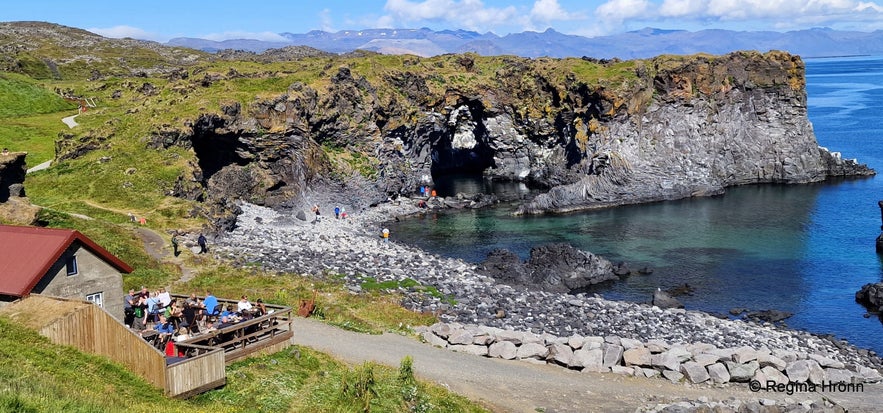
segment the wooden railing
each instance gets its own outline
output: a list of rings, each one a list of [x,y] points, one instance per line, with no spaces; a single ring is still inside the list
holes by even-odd
[[[166,388],[166,394],[175,397],[185,398],[224,385],[226,381],[225,362],[225,355],[223,349],[183,343],[176,343],[177,350],[186,353],[194,354],[193,356],[182,359],[178,362],[170,364],[165,368]]]
[[[195,356],[203,354],[206,349],[224,349],[227,364],[258,352],[274,352],[287,347],[293,334],[291,312],[291,307],[266,304],[268,314],[237,322],[225,327],[201,332],[188,339],[178,343],[179,347],[186,348],[185,354],[189,356]],[[225,304],[236,305],[233,301],[219,299],[219,304]],[[180,300],[187,297],[174,295]]]

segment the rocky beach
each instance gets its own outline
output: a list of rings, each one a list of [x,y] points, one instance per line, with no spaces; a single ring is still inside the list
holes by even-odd
[[[321,220],[314,222],[310,213],[305,220],[296,218],[300,209],[283,212],[244,203],[235,230],[218,237],[215,255],[235,263],[259,263],[268,269],[320,277],[341,276],[352,294],[361,293],[361,285],[368,276],[379,282],[413,279],[419,285],[397,288],[403,295],[402,305],[412,310],[437,313],[440,320],[457,325],[473,325],[529,333],[555,341],[552,337],[603,337],[605,342],[662,343],[666,346],[681,347],[699,345],[720,350],[747,348],[782,359],[806,360],[818,359],[845,372],[850,380],[875,381],[879,379],[880,360],[874,352],[857,348],[844,341],[758,322],[724,319],[706,313],[681,309],[663,309],[645,304],[610,301],[596,295],[557,293],[516,288],[477,273],[477,266],[463,261],[438,256],[395,242],[395,233],[387,243],[379,236],[382,223],[399,216],[419,213],[415,200],[401,199],[351,213],[347,219],[335,219],[328,206]],[[428,294],[424,286],[436,287],[442,296]]]

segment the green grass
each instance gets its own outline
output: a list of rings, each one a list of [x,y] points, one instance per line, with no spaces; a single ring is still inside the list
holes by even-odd
[[[303,347],[293,347],[271,355],[243,360],[227,367],[227,384],[223,388],[210,391],[189,400],[169,399],[141,378],[122,367],[103,358],[82,353],[72,348],[52,344],[45,338],[4,318],[0,318],[0,412],[64,412],[68,413],[117,412],[134,413],[143,412],[186,413],[207,412],[355,412],[360,411],[383,412],[484,412],[481,407],[440,387],[415,380],[408,359],[404,360],[400,369],[368,364],[352,369],[328,356]]]
[[[400,304],[401,297],[397,294],[378,291],[370,291],[366,294],[354,295],[349,293],[340,282],[330,279],[321,280],[316,278],[289,274],[277,274],[264,271],[258,267],[241,268],[222,266],[215,266],[204,270],[188,283],[175,285],[176,291],[201,293],[210,289],[217,297],[239,297],[244,294],[253,299],[262,298],[264,302],[298,308],[301,300],[311,299],[316,293],[316,308],[314,317],[322,319],[329,323],[354,331],[377,334],[386,331],[409,332],[410,327],[420,325],[430,325],[438,320],[432,315],[418,313],[404,309]]]
[[[37,114],[54,113],[59,111],[76,109],[76,104],[66,101],[56,94],[39,85],[28,77],[9,73],[0,73],[0,118]]]

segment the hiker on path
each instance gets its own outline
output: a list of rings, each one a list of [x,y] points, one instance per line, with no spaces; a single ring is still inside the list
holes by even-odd
[[[338,206],[339,207],[335,207],[334,210],[335,218],[338,219],[340,218],[341,208]]]
[[[200,254],[207,253],[207,251],[208,253],[206,241],[207,243],[206,237],[202,234],[200,234],[197,241],[200,248]]]
[[[175,257],[179,256],[180,252],[179,251],[179,246],[177,237],[178,233],[176,232],[172,235],[171,242],[173,250],[173,254]]]
[[[389,229],[385,228],[384,228],[381,233],[381,237],[383,238],[384,243],[388,243],[389,239],[390,232]]]
[[[315,219],[314,222],[319,222],[320,218],[320,210],[318,204],[314,204],[314,205],[311,210],[313,211],[315,215]]]

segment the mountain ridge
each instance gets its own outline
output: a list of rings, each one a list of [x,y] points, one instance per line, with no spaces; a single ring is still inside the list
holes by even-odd
[[[389,54],[410,54],[426,57],[442,54],[472,52],[484,55],[501,54],[533,58],[542,57],[579,57],[635,59],[667,54],[724,54],[739,50],[781,50],[806,57],[883,54],[883,31],[863,32],[816,28],[786,32],[764,31],[740,31],[713,29],[694,31],[646,27],[642,29],[607,36],[589,37],[562,33],[550,28],[542,32],[528,31],[500,36],[495,34],[461,30],[445,30],[435,31],[424,27],[419,29],[378,29],[326,31],[314,30],[302,34],[288,32],[280,33],[289,42],[273,42],[248,39],[235,39],[220,41],[181,37],[168,40],[167,45],[193,48],[208,52],[230,49],[240,49],[255,52],[292,45],[308,46],[331,53],[345,53],[359,49]]]

